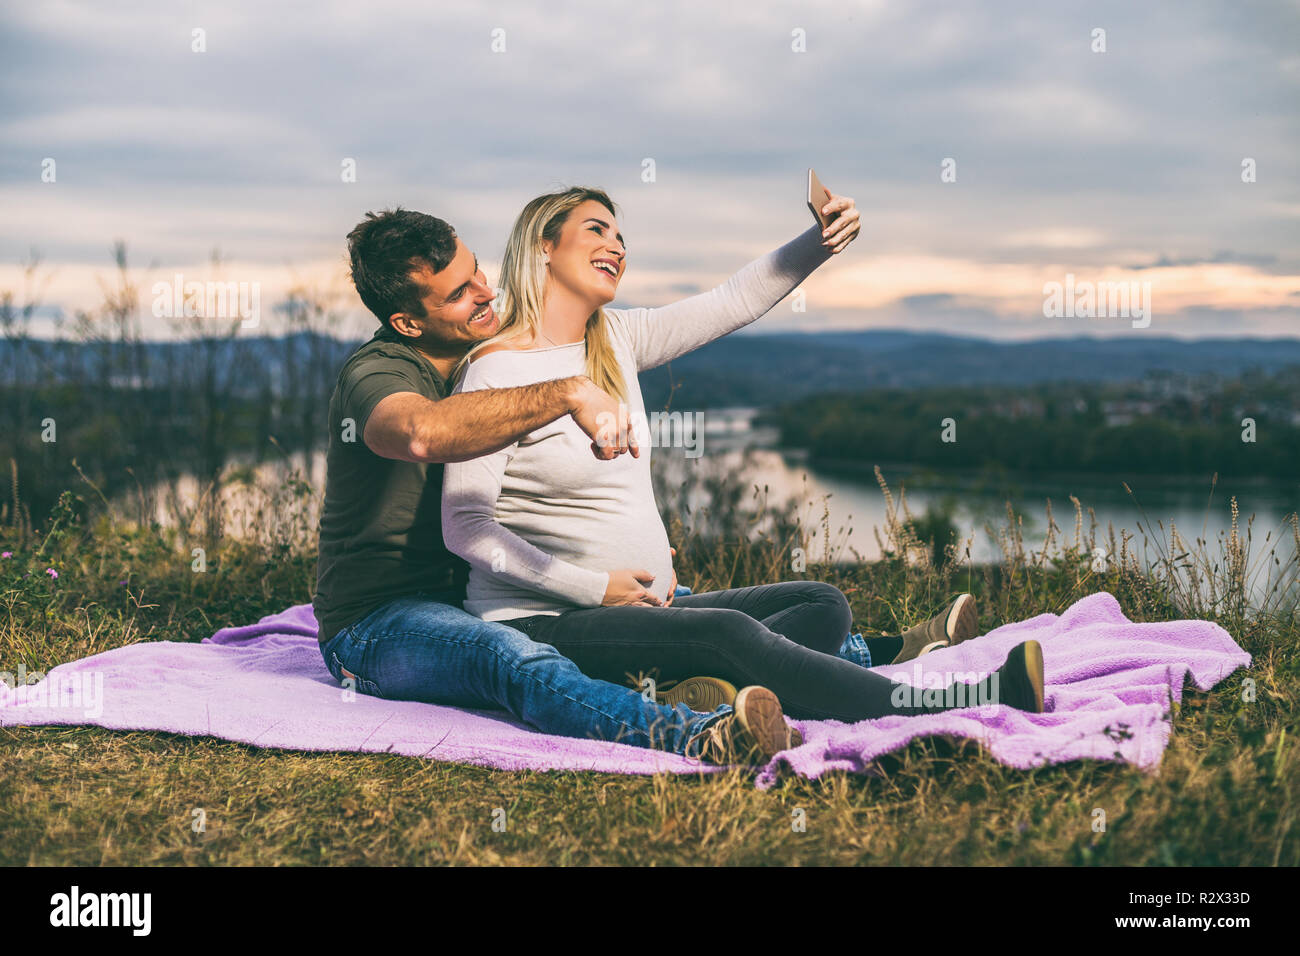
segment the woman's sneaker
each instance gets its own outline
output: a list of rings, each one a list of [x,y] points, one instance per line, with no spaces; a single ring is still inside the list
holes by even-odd
[[[787,726],[779,700],[773,692],[761,686],[749,686],[740,690],[735,698],[732,713],[717,721],[699,735],[704,738],[698,757],[705,762],[723,765],[746,762],[756,758],[765,762],[795,744],[792,737],[799,733]]]
[[[891,664],[900,664],[917,658],[938,648],[953,646],[978,635],[978,619],[973,595],[964,592],[933,618],[902,633],[903,645]]]
[[[995,673],[998,679],[997,693],[993,702],[1004,704],[1013,708],[1032,713],[1042,713],[1044,709],[1044,666],[1041,645],[1035,640],[1028,640],[1012,649],[1003,665]]]
[[[675,708],[679,703],[683,703],[693,711],[710,713],[723,704],[733,705],[737,695],[737,689],[730,683],[717,678],[700,676],[662,684],[656,690],[656,699],[659,704]]]

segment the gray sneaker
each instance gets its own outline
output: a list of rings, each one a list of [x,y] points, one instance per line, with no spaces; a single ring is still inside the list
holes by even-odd
[[[912,660],[941,647],[954,646],[978,635],[978,620],[974,596],[968,593],[962,593],[937,615],[926,621],[909,629],[902,634],[903,646],[891,664],[899,664]]]

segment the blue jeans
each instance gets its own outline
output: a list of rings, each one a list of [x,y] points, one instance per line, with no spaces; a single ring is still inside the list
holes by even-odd
[[[463,708],[504,710],[538,731],[562,736],[605,739],[697,757],[703,744],[702,732],[733,710],[727,704],[708,714],[696,713],[681,703],[674,709],[649,700],[631,688],[589,678],[551,645],[535,642],[506,624],[484,621],[463,611],[449,592],[424,592],[385,603],[320,646],[325,663],[336,680],[352,679],[358,692],[386,699],[420,701]]]
[[[856,663],[865,668],[871,668],[873,664],[870,650],[861,632],[847,635],[836,656],[841,658]]]

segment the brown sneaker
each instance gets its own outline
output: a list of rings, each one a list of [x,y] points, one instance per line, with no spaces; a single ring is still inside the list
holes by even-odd
[[[658,703],[670,707],[675,707],[680,703],[684,703],[693,711],[709,713],[724,704],[733,705],[737,695],[737,689],[730,683],[718,678],[699,676],[672,682],[666,682],[655,689]]]
[[[953,646],[978,635],[978,619],[973,595],[964,592],[936,616],[903,632],[903,646],[891,664],[899,664],[912,660],[941,647]]]
[[[747,762],[757,757],[765,762],[792,745],[792,734],[798,733],[787,726],[779,701],[773,692],[761,686],[748,686],[739,691],[733,705],[733,712],[715,723],[702,733],[704,739],[699,758],[709,763],[724,764]]]

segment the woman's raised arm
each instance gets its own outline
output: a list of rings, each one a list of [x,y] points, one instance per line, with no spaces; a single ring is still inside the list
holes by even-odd
[[[621,326],[628,336],[639,371],[658,366],[749,324],[773,308],[833,254],[848,246],[859,230],[859,215],[852,199],[835,195],[826,208],[839,213],[825,237],[820,226],[814,225],[794,239],[747,265],[714,289],[659,308],[607,309],[612,323]]]

